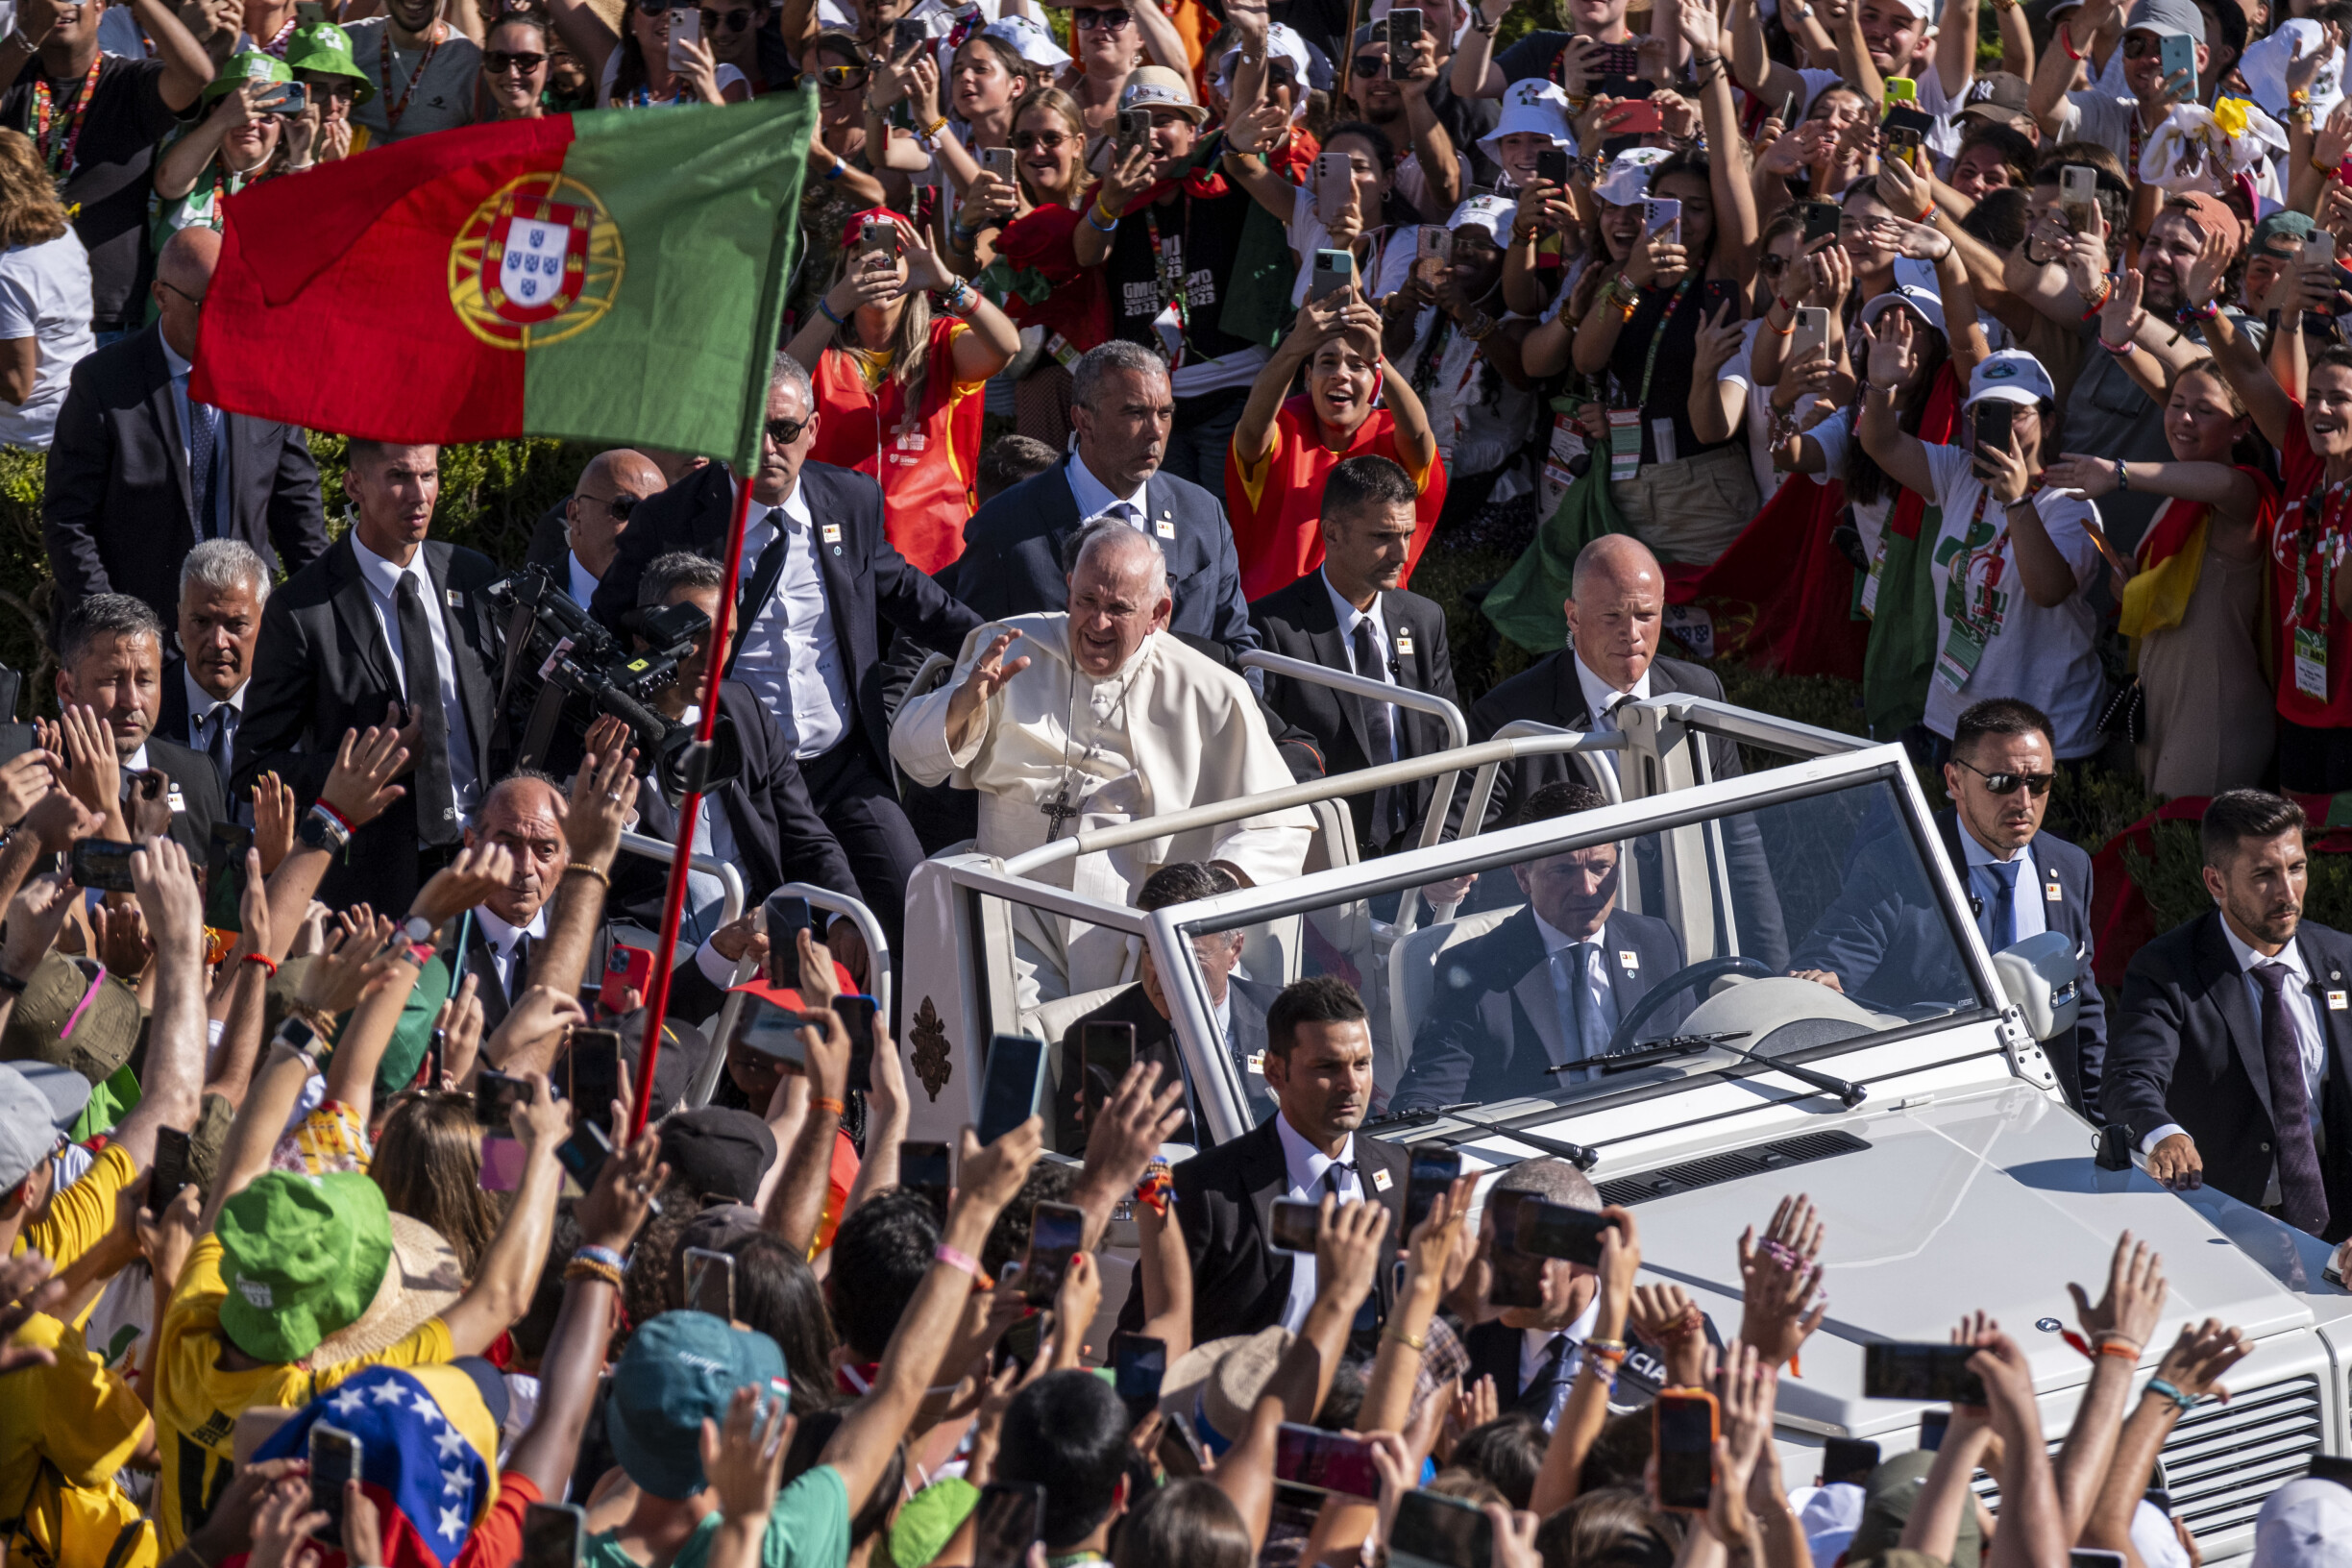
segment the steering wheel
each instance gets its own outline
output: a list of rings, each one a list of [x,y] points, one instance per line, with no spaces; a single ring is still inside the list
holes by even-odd
[[[1753,977],[1770,977],[1775,971],[1754,958],[1746,956],[1725,956],[1703,960],[1682,968],[1658,987],[1646,993],[1622,1019],[1605,1047],[1609,1053],[1625,1047],[1638,1028],[1663,1008],[1666,1002],[1681,991],[1702,989],[1724,975],[1738,974]]]

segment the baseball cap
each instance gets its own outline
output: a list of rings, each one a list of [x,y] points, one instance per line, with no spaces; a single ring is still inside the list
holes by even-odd
[[[1897,288],[1873,298],[1864,305],[1859,317],[1861,324],[1868,325],[1890,308],[1899,306],[1907,306],[1918,313],[1940,333],[1948,332],[1940,297],[1930,291],[1909,284],[1899,284]]]
[[[2163,210],[2176,211],[2191,222],[2208,238],[2218,235],[2226,239],[2234,252],[2243,244],[2246,234],[2246,224],[2238,212],[2217,197],[2200,191],[2172,192],[2163,202]]]
[[[708,1313],[672,1311],[653,1317],[635,1332],[613,1373],[606,1402],[606,1432],[615,1458],[628,1478],[647,1493],[672,1501],[692,1497],[706,1484],[699,1454],[701,1421],[723,1423],[734,1393],[741,1387],[764,1385],[775,1398],[790,1401],[790,1386],[785,1360],[774,1341],[765,1334],[734,1328]]]
[[[377,94],[372,77],[355,63],[348,33],[336,23],[322,21],[313,26],[297,29],[288,41],[284,61],[289,71],[308,71],[348,76],[355,79],[357,104],[366,104]]]
[[[2255,227],[2248,250],[2278,257],[2285,257],[2292,255],[2316,233],[2316,224],[2312,216],[2299,210],[2283,208],[2266,216]]]
[[[224,64],[219,73],[204,89],[201,96],[207,104],[215,101],[250,81],[283,83],[291,81],[291,71],[283,61],[257,50],[249,50],[235,55]]]
[[[42,1063],[73,1070],[93,1085],[105,1082],[130,1059],[137,1042],[141,1021],[136,994],[94,959],[49,953],[36,967],[0,1034],[0,1061]]]
[[[1290,62],[1300,84],[1308,85],[1311,67],[1308,47],[1302,36],[1285,23],[1274,22],[1267,28],[1265,51],[1269,57],[1279,57]],[[1221,89],[1229,87],[1243,47],[1237,42],[1222,54],[1217,70],[1217,81]]]
[[[67,1068],[26,1062],[15,1066],[0,1065],[0,1191],[11,1190],[23,1182],[57,1146],[59,1136],[73,1125],[89,1097],[90,1082]]]
[[[2303,1478],[2287,1482],[2266,1499],[2258,1514],[2253,1558],[2254,1568],[2352,1568],[2352,1490],[2332,1480]]]
[[[2039,130],[2028,110],[2030,84],[2022,77],[2013,73],[1997,71],[1980,74],[1972,83],[1958,117],[1978,119],[2011,128],[2025,134],[2038,135]]]
[[[1119,109],[1167,109],[1182,111],[1196,126],[1206,119],[1207,111],[1194,101],[1188,82],[1183,75],[1167,67],[1150,65],[1137,68],[1129,76],[1119,98]]]
[[[356,1322],[373,1303],[393,1256],[390,1215],[382,1191],[369,1176],[349,1171],[313,1176],[270,1170],[224,1204],[216,1224],[226,1293],[220,1305],[220,1326],[238,1349],[266,1362],[288,1363],[306,1360],[327,1336]]]
[[[1898,1545],[1936,1456],[1933,1450],[1915,1450],[1885,1460],[1871,1475],[1859,1519],[1845,1556],[1850,1568],[1874,1558],[1890,1568],[1902,1568],[1901,1558],[1922,1565],[1937,1560],[1923,1554],[1899,1552]],[[1948,1568],[1980,1568],[1983,1542],[1972,1509],[1963,1508]]]
[[[1057,44],[1050,32],[1035,20],[1024,15],[1008,15],[989,23],[981,32],[1008,44],[1025,61],[1034,65],[1060,67],[1069,63],[1071,57]]]
[[[2185,36],[2202,42],[2204,35],[2203,17],[2191,0],[2135,0],[2126,16],[2125,32],[2142,31],[2160,36]]]
[[[1213,1454],[1220,1455],[1244,1434],[1258,1400],[1292,1342],[1292,1333],[1277,1324],[1251,1335],[1229,1336],[1194,1346],[1165,1370],[1159,1408],[1165,1413],[1184,1416]]]
[[[2045,401],[2055,401],[2055,389],[2050,378],[2036,356],[2025,351],[2013,349],[1997,352],[1978,364],[1972,376],[1966,406],[1987,400],[2006,401],[2029,405]]]
[[[726,1107],[709,1106],[665,1117],[660,1125],[660,1158],[669,1164],[674,1177],[698,1195],[722,1197],[745,1204],[756,1203],[761,1177],[777,1157],[774,1134],[761,1117],[747,1111]]]
[[[892,1522],[888,1536],[889,1558],[895,1568],[927,1568],[976,1508],[980,1494],[979,1489],[963,1477],[948,1477],[929,1484],[903,1505]]]

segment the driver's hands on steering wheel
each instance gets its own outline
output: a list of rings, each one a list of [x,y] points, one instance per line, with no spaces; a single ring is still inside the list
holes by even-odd
[[[1688,991],[1697,993],[1725,975],[1737,974],[1757,978],[1769,977],[1773,972],[1756,959],[1743,955],[1707,958],[1689,964],[1645,992],[1625,1014],[1608,1041],[1604,1054],[1613,1053],[1638,1044],[1637,1034],[1678,992]]]
[[[1842,994],[1843,989],[1840,979],[1834,972],[1822,969],[1792,969],[1789,973],[1793,977],[1815,982]]]

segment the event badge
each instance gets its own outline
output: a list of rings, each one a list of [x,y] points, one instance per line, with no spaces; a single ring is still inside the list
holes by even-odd
[[[1619,950],[1618,957],[1621,967],[1629,973],[1637,972],[1639,968],[1638,954],[1634,949]]]
[[[839,543],[842,538],[842,529],[840,525],[823,525],[821,528],[821,538],[824,543]]]
[[[1383,1192],[1389,1190],[1393,1184],[1393,1178],[1391,1172],[1385,1168],[1375,1168],[1372,1174],[1375,1190]]]
[[[2298,626],[2293,630],[2293,660],[2295,688],[2299,694],[2321,702],[2327,700],[2327,645],[2325,632],[2321,629]]]
[[[1861,592],[1859,607],[1865,619],[1874,619],[1874,612],[1883,578],[1887,549],[1887,536],[1882,530],[1877,547],[1873,555]]]
[[[2045,894],[2046,901],[2053,904],[2063,902],[2063,892],[2061,884],[2053,878],[2046,883]]]
[[[1629,480],[1639,469],[1641,441],[1640,411],[1636,409],[1611,409],[1607,411],[1610,442],[1610,479],[1612,483]]]
[[[1044,344],[1045,352],[1066,370],[1073,369],[1082,354],[1061,334],[1056,332]]]
[[[2347,1007],[2347,993],[2343,991],[2331,991],[2326,993],[2327,1006],[2330,1011],[2344,1011]]]
[[[1958,693],[1965,687],[1981,659],[1985,646],[1983,639],[1969,623],[1955,621],[1936,663],[1935,674],[1951,692]]]
[[[445,589],[445,601],[450,608],[461,609],[465,607],[465,598],[459,591],[453,589]]]
[[[1589,457],[1590,444],[1581,426],[1570,414],[1558,413],[1555,417],[1547,453],[1540,476],[1540,515],[1549,519],[1578,477],[1570,465],[1578,459]]]
[[[1246,1060],[1245,1066],[1247,1073],[1263,1077],[1264,1052],[1251,1054]]]
[[[1674,421],[1670,418],[1657,418],[1651,421],[1653,443],[1658,463],[1670,463],[1677,460],[1677,449]]]
[[[1176,532],[1172,520],[1164,516],[1157,521],[1155,532],[1159,538],[1171,540],[1175,538]]]
[[[1396,651],[1399,656],[1410,656],[1413,652],[1413,646],[1410,633],[1407,631],[1399,631],[1396,644]]]

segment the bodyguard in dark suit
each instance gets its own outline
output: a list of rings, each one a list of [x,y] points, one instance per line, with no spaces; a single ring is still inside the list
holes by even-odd
[[[1065,545],[1084,523],[1111,514],[1154,536],[1164,553],[1174,606],[1170,630],[1223,642],[1237,653],[1259,645],[1241,590],[1237,549],[1223,506],[1206,489],[1162,472],[1175,405],[1164,361],[1139,345],[1115,340],[1089,352],[1075,368],[1071,418],[1079,442],[1073,457],[992,500],[965,527],[965,554],[942,575],[957,598],[984,620],[1066,609]]]
[[[153,292],[159,313],[157,323],[88,355],[74,366],[47,461],[42,507],[43,539],[57,583],[50,623],[53,632],[75,601],[88,595],[119,591],[146,601],[166,627],[176,625],[182,561],[201,539],[239,538],[291,574],[323,555],[328,546],[317,471],[301,429],[195,404],[187,392],[200,307],[221,242],[210,230],[179,232],[163,249]]]
[[[737,617],[726,674],[748,684],[767,704],[792,746],[816,806],[845,852],[864,896],[896,953],[900,946],[906,883],[925,854],[898,801],[888,753],[889,723],[883,702],[880,620],[925,647],[952,656],[981,620],[901,556],[887,539],[879,486],[870,477],[806,460],[819,425],[805,370],[780,355],[759,471],[753,478]],[[600,620],[623,632],[647,566],[658,557],[681,550],[724,561],[736,493],[730,473],[712,463],[636,508],[591,606]]]
[[[1530,720],[1571,731],[1614,730],[1613,709],[1623,702],[1674,693],[1722,699],[1722,682],[1702,666],[1657,656],[1662,626],[1664,574],[1650,551],[1629,535],[1609,533],[1588,544],[1578,557],[1567,613],[1569,646],[1491,690],[1466,716],[1472,743],[1483,743],[1513,721]],[[1727,859],[1738,904],[1740,950],[1776,969],[1786,964],[1789,944],[1768,858],[1752,817],[1725,821]],[[1552,782],[1587,780],[1584,765],[1562,753],[1504,763],[1498,771],[1484,829],[1510,819],[1522,802]],[[1736,776],[1742,772],[1736,742],[1710,736],[1705,743],[1714,778]],[[1469,793],[1467,786],[1458,792],[1453,819],[1458,823]],[[1614,767],[1614,753],[1595,754],[1597,766]],[[1644,866],[1645,891],[1657,870]]]
[[[1684,950],[1673,928],[1660,919],[1616,909],[1620,870],[1618,845],[1603,844],[1511,868],[1527,905],[1487,933],[1449,949],[1439,964],[1431,1008],[1416,1030],[1410,1061],[1392,1098],[1391,1110],[1402,1112],[1473,1100],[1484,1102],[1551,1092],[1577,1077],[1553,1070],[1599,1056],[1635,1003],[1684,967]],[[1560,818],[1605,805],[1607,799],[1592,785],[1562,783],[1538,792],[1513,825]],[[1687,992],[1663,1006],[1640,1032],[1644,1040],[1671,1034],[1694,1003]]]
[[[1413,482],[1398,463],[1371,455],[1341,461],[1327,477],[1320,514],[1326,559],[1318,570],[1251,604],[1251,619],[1263,648],[1272,652],[1456,700],[1442,609],[1433,601],[1399,588],[1416,521]],[[1329,776],[1433,753],[1449,745],[1444,724],[1432,715],[1268,673],[1265,681],[1266,703],[1287,721],[1316,737]],[[1409,846],[1434,787],[1434,778],[1348,797],[1360,859]]]
[[[2235,789],[2214,798],[2202,822],[2204,882],[2217,907],[2147,943],[2130,963],[2107,1064],[2102,1108],[2106,1120],[2124,1123],[2150,1174],[2175,1187],[2211,1186],[2332,1241],[2352,1235],[2352,937],[2300,919],[2308,877],[2304,813],[2293,802],[2260,791]]]
[[[178,607],[179,656],[168,660],[163,669],[158,731],[167,740],[204,753],[212,762],[220,789],[227,791],[234,764],[234,747],[257,646],[262,608],[272,585],[268,568],[257,553],[240,540],[221,539],[201,542],[183,563]]]
[[[272,770],[292,787],[306,811],[326,780],[344,732],[384,723],[388,713],[404,722],[411,760],[401,779],[406,793],[358,834],[323,883],[320,897],[337,906],[363,899],[379,909],[406,910],[423,879],[450,858],[461,840],[463,817],[505,770],[511,742],[497,720],[490,609],[480,591],[505,574],[478,552],[426,538],[439,483],[438,448],[353,441],[345,483],[359,512],[352,529],[320,559],[276,589],[267,602],[237,751],[234,791],[242,796],[260,772]]]
[[[152,769],[168,776],[168,790],[157,804],[169,806],[169,833],[201,868],[209,859],[211,827],[226,817],[219,780],[207,758],[156,732],[161,672],[162,625],[146,604],[129,596],[106,593],[81,600],[60,625],[55,691],[61,710],[80,706],[110,725],[122,776],[124,838],[138,836],[143,813],[132,773]],[[10,725],[3,747],[12,756],[40,743],[35,725]]]
[[[1315,1294],[1315,1258],[1271,1247],[1271,1210],[1277,1200],[1319,1201],[1324,1194],[1383,1204],[1391,1213],[1385,1243],[1399,1244],[1410,1165],[1408,1150],[1360,1133],[1373,1089],[1372,1043],[1362,1003],[1343,981],[1319,975],[1286,987],[1268,1012],[1264,1080],[1280,1110],[1252,1131],[1177,1164],[1172,1172],[1175,1200],[1193,1271],[1193,1342],[1257,1332],[1278,1323],[1298,1329]],[[1393,1304],[1394,1271],[1384,1266],[1358,1331],[1376,1329]],[[1144,1320],[1139,1274],[1120,1313],[1122,1327],[1138,1331]]]

